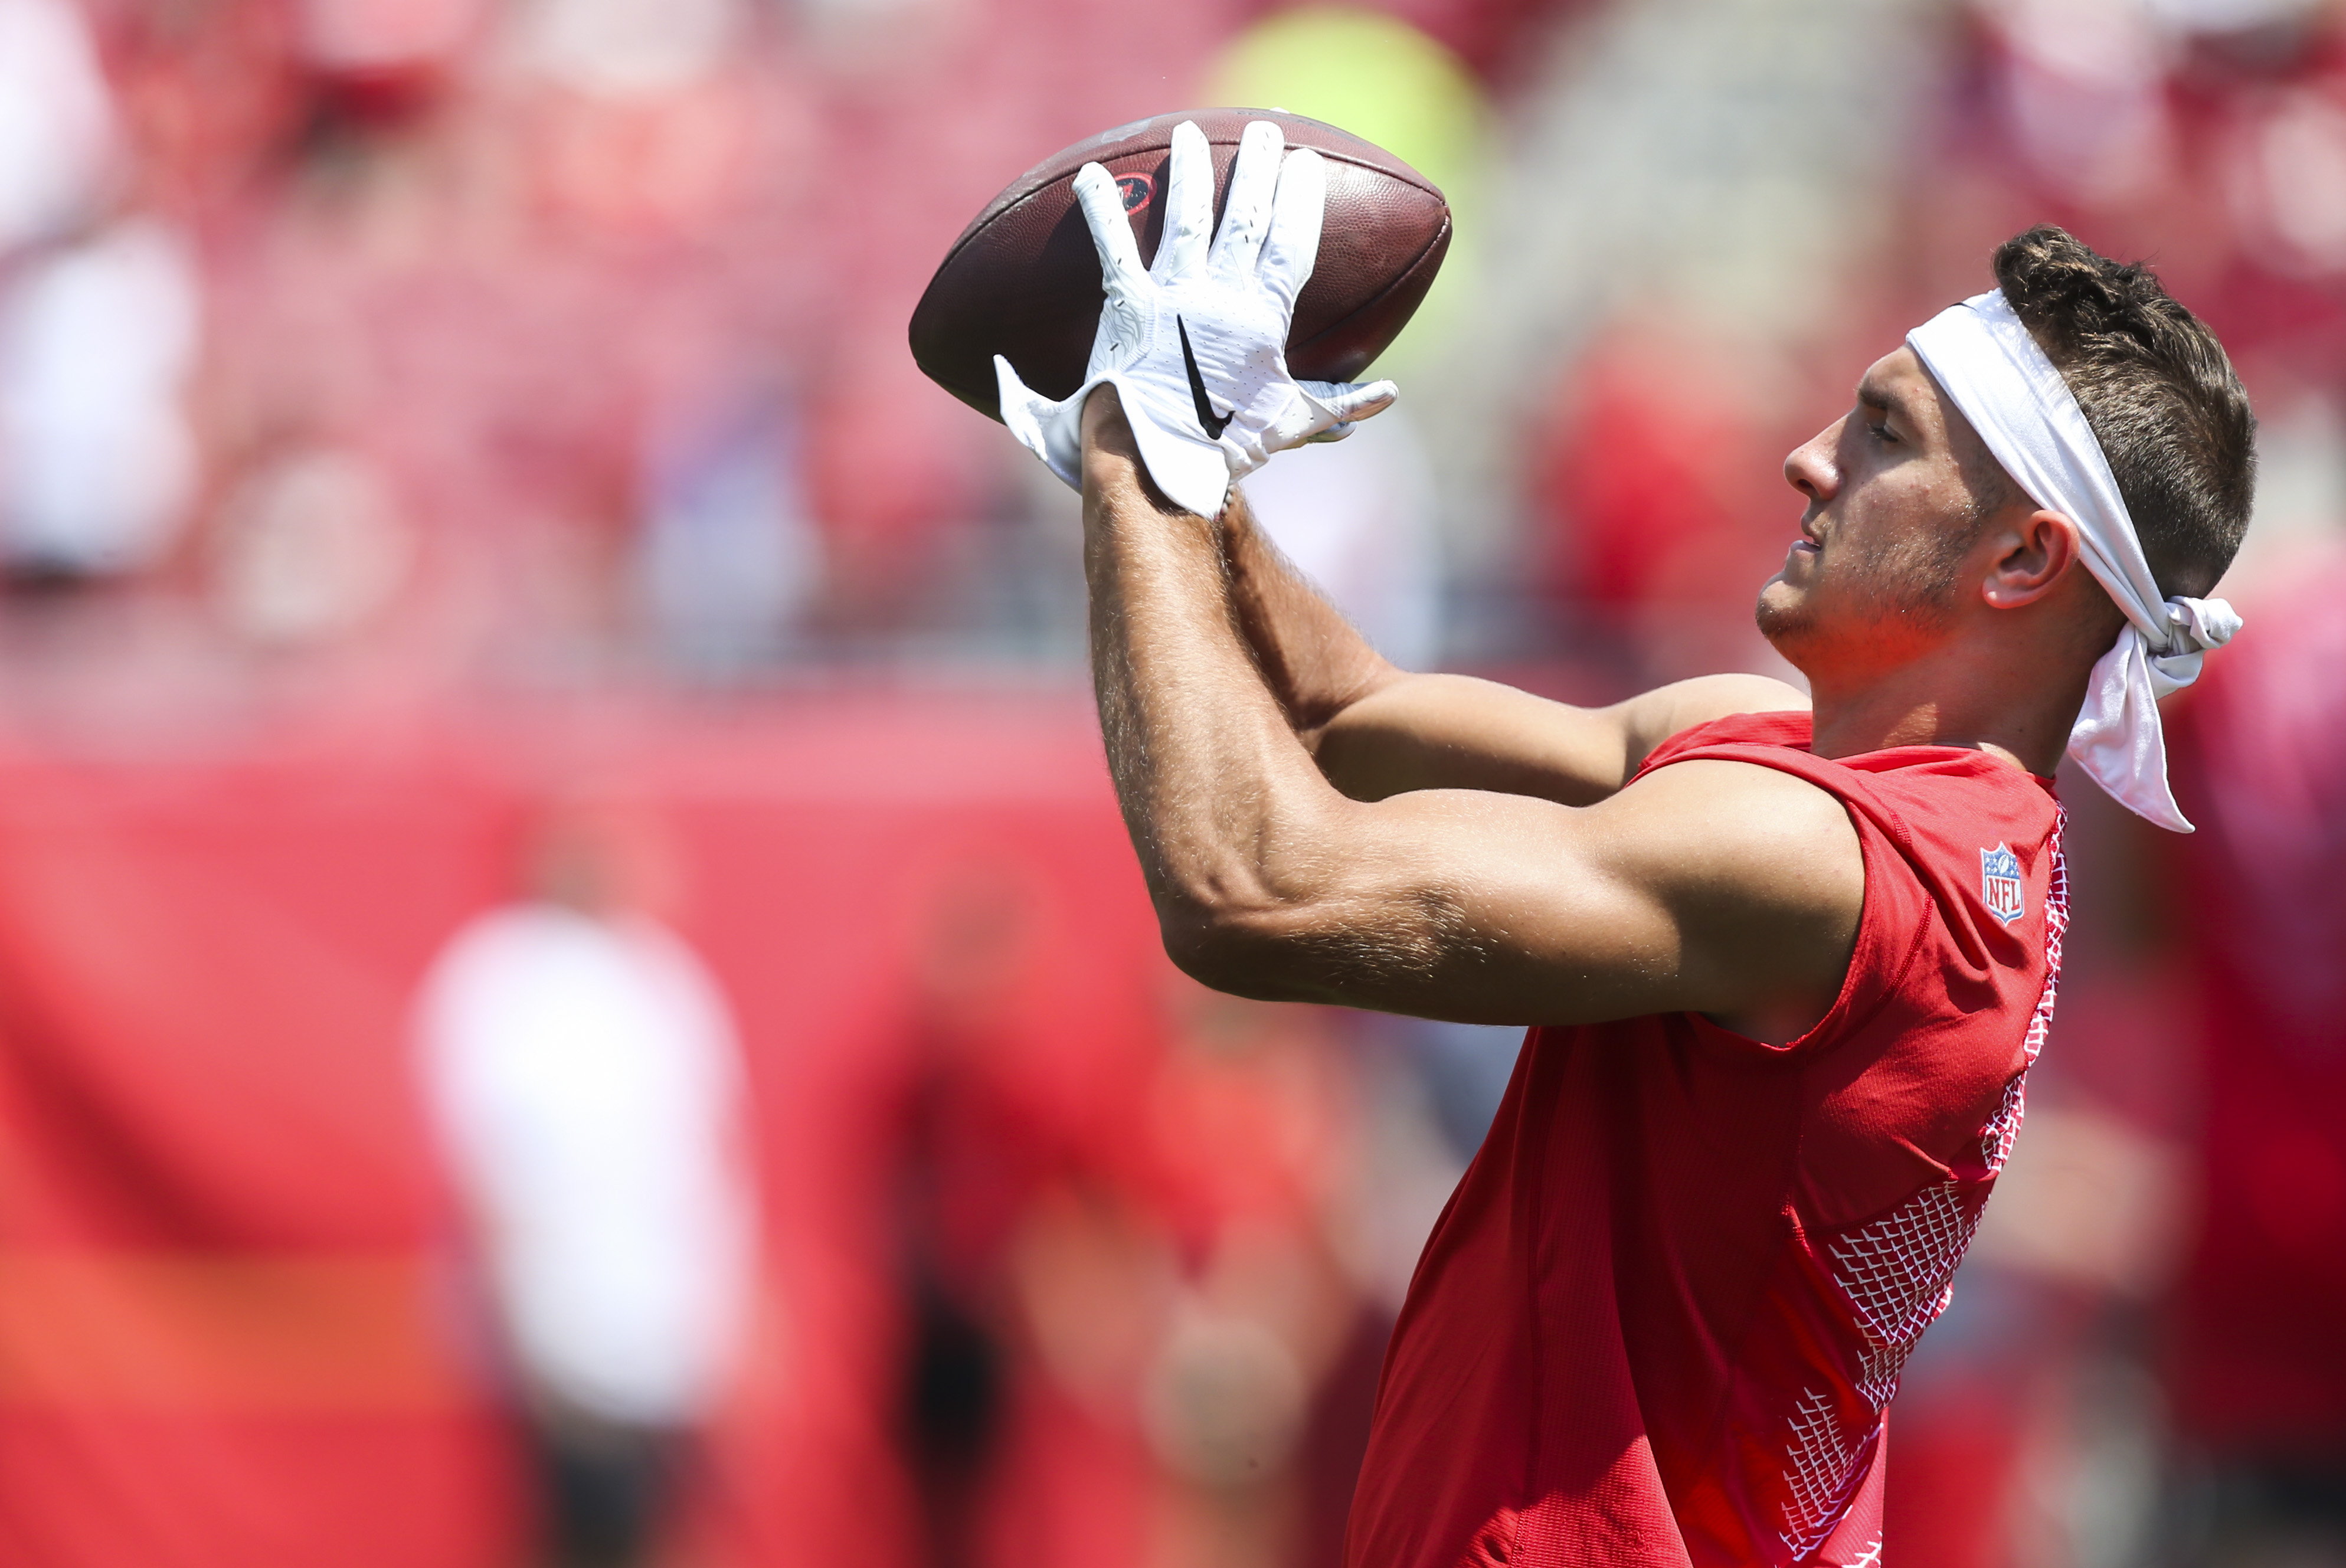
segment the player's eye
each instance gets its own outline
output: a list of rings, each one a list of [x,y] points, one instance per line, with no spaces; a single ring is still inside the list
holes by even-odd
[[[1885,444],[1895,443],[1898,438],[1886,423],[1871,423],[1866,427],[1869,433],[1876,441]]]

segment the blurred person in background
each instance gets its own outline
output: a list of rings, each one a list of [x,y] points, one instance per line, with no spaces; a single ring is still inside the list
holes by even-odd
[[[1352,1435],[1331,1430],[1330,1380],[1341,1367],[1362,1310],[1359,1287],[1333,1243],[1338,1196],[1359,1155],[1358,1074],[1335,1047],[1336,1015],[1325,1010],[1272,1006],[1212,993],[1178,979],[1166,993],[1174,1035],[1147,1100],[1149,1137],[1183,1243],[1184,1265],[1141,1388],[1139,1417],[1158,1470],[1153,1562],[1169,1568],[1290,1568],[1315,1558],[1308,1528],[1320,1523],[1322,1450]]]
[[[1219,225],[1196,127],[1174,133],[1165,245],[1145,269],[1106,170],[1088,165],[1076,181],[1107,289],[1090,383],[1057,403],[1036,398],[998,361],[1008,427],[1083,495],[1096,669],[1107,755],[1169,952],[1207,983],[1241,993],[1535,1026],[1493,1131],[1429,1245],[1390,1353],[1347,1549],[1352,1563],[1874,1563],[1881,1557],[1886,1413],[1904,1362],[1934,1317],[2019,1129],[2025,1078],[2050,1026],[2068,897],[2050,775],[2066,748],[2137,815],[2188,831],[2167,781],[2156,697],[2188,684],[2239,622],[2211,592],[2248,525],[2255,422],[2220,345],[2148,275],[2040,227],[1997,249],[1994,288],[1936,315],[1867,371],[1851,411],[1787,458],[1784,476],[1807,502],[1783,569],[1760,590],[1760,627],[1812,681],[1815,712],[1779,682],[1715,677],[1590,711],[1385,665],[1261,538],[1229,484],[1283,448],[1382,411],[1392,385],[1302,387],[1285,375],[1280,342],[1319,239],[1320,164],[1261,123],[1248,128]]]
[[[2174,1424],[2184,1448],[2186,1486],[2171,1525],[2175,1561],[2205,1568],[2266,1568],[2346,1563],[2346,684],[2337,677],[2346,649],[2346,557],[2332,548],[2327,558],[2297,560],[2291,583],[2260,603],[2254,650],[2208,687],[2178,728],[2178,763],[2212,806],[2206,831],[2185,847],[2182,903],[2195,914],[2203,1056],[2198,1233],[2178,1296],[2168,1368]]]
[[[1007,1278],[1013,1237],[1057,1151],[1005,1084],[1004,1056],[1015,1051],[1036,942],[1036,893],[1019,869],[1003,863],[958,867],[937,889],[922,927],[915,960],[908,1082],[903,1086],[891,1196],[904,1316],[895,1436],[913,1493],[924,1568],[964,1568],[985,1558],[981,1540],[1011,1420],[1012,1343]]]
[[[51,587],[97,582],[156,562],[184,524],[199,481],[196,440],[183,402],[194,368],[201,311],[199,279],[186,246],[171,227],[128,206],[125,158],[113,103],[87,22],[67,0],[0,0],[0,572],[18,586]]]
[[[114,172],[118,148],[114,107],[84,15],[67,0],[8,0],[0,5],[0,255],[71,230],[92,216]]]
[[[155,563],[172,542],[192,498],[198,477],[195,441],[180,401],[193,366],[199,308],[194,270],[178,239],[158,224],[134,218],[94,231],[28,262],[0,300],[0,550],[9,576],[21,584],[63,585],[97,581]]]
[[[416,1023],[425,1099],[469,1223],[540,1481],[547,1562],[556,1568],[621,1568],[647,1561],[668,1511],[689,1441],[722,1390],[744,1322],[752,1272],[753,1203],[741,1129],[742,1065],[729,1008],[715,981],[686,945],[654,917],[672,890],[671,852],[649,820],[610,801],[576,800],[551,807],[530,830],[519,902],[481,916],[454,937],[424,982]]]
[[[1084,1100],[1045,1040],[1056,989],[1040,966],[1053,940],[1050,896],[1028,865],[989,855],[952,867],[925,902],[914,950],[909,1046],[894,1130],[889,1197],[903,1319],[897,1355],[894,1434],[916,1512],[921,1561],[931,1567],[1146,1562],[1162,1568],[1296,1568],[1338,1543],[1371,1391],[1331,1389],[1336,1372],[1372,1383],[1390,1313],[1374,1312],[1371,1344],[1353,1346],[1360,1292],[1333,1232],[1361,1156],[1352,1062],[1333,1048],[1331,1014],[1233,1000],[1168,974],[1160,990],[1164,1055],[1126,1099]],[[1333,1521],[1317,1492],[1330,1461],[1342,1471]],[[1357,1437],[1323,1397],[1360,1394]]]

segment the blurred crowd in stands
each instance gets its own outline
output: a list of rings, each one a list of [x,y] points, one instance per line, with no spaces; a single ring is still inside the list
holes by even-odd
[[[1981,282],[1985,248],[2031,219],[2065,220],[2111,250],[2154,256],[2177,290],[2216,321],[2258,383],[2286,514],[2262,522],[2259,555],[2322,511],[2346,220],[2346,68],[2329,7],[2305,0],[1992,0],[1759,10],[1713,0],[1613,6],[1476,0],[1265,15],[1250,0],[1141,8],[946,0],[9,0],[0,14],[0,555],[20,596],[101,584],[140,604],[135,634],[168,660],[356,658],[412,687],[483,678],[739,680],[841,662],[1068,661],[1078,644],[1064,505],[990,429],[923,382],[902,349],[905,310],[963,220],[1012,172],[1098,125],[1185,100],[1280,97],[1390,142],[1451,188],[1462,218],[1458,259],[1390,367],[1424,392],[1360,458],[1262,482],[1275,525],[1412,662],[1607,657],[1639,673],[1752,650],[1736,613],[1782,532],[1773,459],[1826,411],[1852,364],[1919,311]]]
[[[1270,532],[1398,663],[1490,672],[1580,700],[1717,667],[1782,672],[1748,614],[1798,514],[1776,468],[1913,321],[1988,284],[1993,245],[2039,219],[2157,270],[2231,348],[2262,421],[2258,519],[2227,592],[2249,626],[2176,710],[2180,796],[2202,833],[2171,841],[2070,787],[2076,916],[2055,1028],[2004,1189],[1899,1403],[1889,1512],[1900,1567],[2346,1564],[2346,6],[2331,0],[1397,0],[1355,8],[1198,0],[0,0],[0,738],[10,756],[134,748],[156,768],[265,735],[555,698],[724,712],[788,738],[793,700],[839,696],[883,728],[905,687],[1076,688],[1084,639],[1073,500],[1009,439],[920,377],[903,342],[910,306],[963,223],[1021,168],[1101,127],[1195,103],[1275,103],[1382,141],[1445,186],[1460,221],[1449,270],[1388,363],[1404,401],[1347,443],[1284,456],[1248,486]],[[1234,1003],[1147,968],[1149,1019],[1070,1089],[1065,1052],[1013,1037],[1073,1003],[1037,951],[1091,951],[1009,850],[891,897],[904,979],[889,1080],[855,1099],[886,1301],[857,1299],[894,1349],[861,1416],[898,1512],[864,1558],[937,1568],[1332,1564],[1385,1333],[1420,1240],[1496,1103],[1515,1043],[1484,1032]],[[471,982],[488,1017],[546,964],[678,993],[711,1083],[797,1045],[734,1035],[722,991],[742,974],[534,885],[531,899],[463,940],[512,948],[513,975]],[[537,1406],[552,1486],[649,1487],[671,1460],[617,1460]],[[917,737],[880,751],[949,799],[955,762]],[[693,1562],[792,1560],[706,1530]],[[736,1439],[729,1485],[757,1488],[759,1444]],[[448,1031],[458,947],[427,993]],[[448,1125],[487,1113],[437,1079]],[[687,1426],[690,1400],[619,1427]],[[474,1203],[507,1202],[479,1159]],[[43,1548],[32,1568],[100,1561]]]

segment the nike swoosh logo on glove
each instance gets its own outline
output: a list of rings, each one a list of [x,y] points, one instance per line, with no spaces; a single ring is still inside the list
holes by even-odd
[[[1195,402],[1195,410],[1200,425],[1209,440],[1219,440],[1236,413],[1216,416],[1186,331],[1186,323],[1177,314],[1177,331],[1179,335],[1188,376]]]

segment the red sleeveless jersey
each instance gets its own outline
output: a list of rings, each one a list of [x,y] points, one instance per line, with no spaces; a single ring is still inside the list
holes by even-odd
[[[1811,754],[1807,714],[1738,715],[1684,733],[1657,749],[1643,770],[1702,758],[1751,762],[1803,777],[1843,801],[1863,848],[1864,908],[1846,981],[1828,1015],[1799,1041],[1770,1047],[1685,1013],[1530,1032],[1493,1127],[1428,1241],[1390,1347],[1346,1544],[1351,1568],[1579,1568],[1626,1563],[1724,1568],[1878,1563],[1887,1410],[1904,1360],[1939,1311],[2020,1121],[2024,1079],[2050,1023],[2066,907],[2058,807],[2049,783],[1976,751],[1916,746],[1830,760]]]

